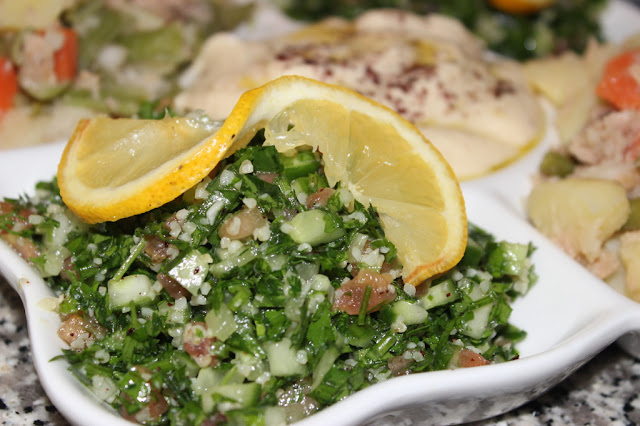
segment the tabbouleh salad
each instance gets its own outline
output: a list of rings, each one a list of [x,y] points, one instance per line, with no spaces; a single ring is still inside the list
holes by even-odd
[[[374,208],[357,202],[344,186],[328,187],[319,153],[303,149],[284,154],[265,143],[260,131],[251,143],[222,162],[206,179],[175,201],[140,216],[90,226],[80,221],[63,204],[55,181],[38,183],[35,196],[0,201],[0,236],[38,269],[51,287],[60,294],[58,310],[62,323],[58,335],[70,345],[62,354],[72,373],[100,399],[131,421],[148,424],[243,425],[281,424],[295,422],[363,388],[399,375],[508,361],[519,357],[513,344],[526,334],[508,323],[513,299],[526,293],[536,277],[530,260],[532,245],[498,241],[482,230],[470,224],[468,246],[460,263],[450,271],[417,287],[402,284],[401,267],[394,245],[386,238]]]

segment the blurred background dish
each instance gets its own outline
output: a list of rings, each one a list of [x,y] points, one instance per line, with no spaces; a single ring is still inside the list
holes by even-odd
[[[304,24],[319,21],[330,16],[353,18],[370,9],[395,7],[421,15],[435,12],[457,19],[484,42],[490,50],[515,59],[537,57],[566,50],[582,51],[590,37],[601,38],[599,18],[607,0],[531,0],[453,1],[433,0],[418,2],[367,0],[354,1],[334,0],[327,2],[303,1],[277,1],[189,0],[185,2],[174,0],[151,1],[143,0],[57,0],[45,3],[29,0],[22,2],[0,2],[0,88],[0,149],[51,142],[68,136],[78,119],[99,114],[114,116],[148,116],[170,107],[179,88],[177,79],[198,54],[205,39],[215,32],[233,30],[242,38],[264,38],[287,32]]]
[[[221,0],[165,0],[157,1],[135,0],[56,0],[44,2],[29,0],[21,2],[0,1],[0,149],[46,143],[68,137],[79,119],[100,114],[129,117],[150,115],[156,107],[161,111],[170,104],[175,88],[175,80],[182,67],[196,55],[202,42],[213,32],[235,28],[239,22],[247,20],[253,13],[253,2],[236,2]]]

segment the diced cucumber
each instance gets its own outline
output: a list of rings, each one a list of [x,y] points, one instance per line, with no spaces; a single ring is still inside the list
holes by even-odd
[[[525,244],[513,243],[502,241],[490,252],[487,261],[487,271],[495,277],[500,277],[506,275],[513,276],[517,276],[527,270],[527,255],[529,250],[529,246]]]
[[[158,313],[162,316],[166,318],[166,324],[183,324],[189,321],[191,314],[191,308],[185,297],[174,300],[176,301],[171,303],[164,301],[158,305]]]
[[[241,383],[244,377],[234,369],[226,373],[218,369],[207,367],[201,369],[198,374],[191,384],[191,388],[195,394],[201,397],[201,403],[203,411],[207,413],[213,411],[216,405],[221,399],[235,401],[234,408],[244,408],[252,406],[258,402],[261,392],[261,386],[257,383]]]
[[[284,338],[278,342],[268,342],[265,344],[265,348],[270,368],[270,372],[272,376],[284,377],[298,375],[304,375],[307,369],[306,365],[299,363],[297,359],[297,350],[293,347],[289,338]]]
[[[132,303],[136,305],[141,305],[146,304],[155,299],[157,295],[153,288],[153,283],[150,278],[145,275],[139,274],[134,274],[122,278],[118,280],[110,280],[107,285],[108,289],[109,305],[112,307],[124,307],[128,306]]]
[[[191,385],[192,389],[197,395],[201,395],[205,392],[212,389],[216,386],[220,384],[225,374],[221,371],[210,367],[204,367],[206,368],[201,368],[196,378]]]
[[[263,258],[270,267],[272,271],[278,271],[284,268],[288,264],[289,258],[286,254],[279,254],[275,253],[277,254],[272,254],[264,255]]]
[[[296,199],[301,205],[305,205],[308,197],[311,193],[307,188],[303,188],[299,181],[300,181],[304,178],[299,178],[291,183],[291,188]]]
[[[275,406],[269,406],[264,408],[264,415],[265,425],[274,426],[283,426],[288,424],[287,419],[287,415],[285,407]]]
[[[328,293],[332,291],[333,287],[330,280],[326,275],[320,274],[315,274],[309,281],[311,289]]]
[[[59,248],[47,247],[45,246],[43,254],[45,261],[41,268],[42,277],[45,278],[58,275],[63,270],[64,260],[69,257],[69,251],[63,246],[57,247]]]
[[[185,352],[180,350],[171,352],[171,362],[176,368],[180,368],[184,367],[185,374],[188,378],[192,379],[192,383],[194,383],[201,369],[193,359]]]
[[[245,380],[245,376],[240,371],[238,365],[233,365],[233,367],[225,372],[224,376],[222,380],[219,384],[220,385],[242,384]]]
[[[473,311],[473,319],[468,321],[463,324],[462,333],[472,338],[477,339],[482,338],[484,333],[487,329],[488,324],[491,311],[493,307],[493,303],[488,304],[478,308]]]
[[[248,407],[250,408],[235,409],[224,411],[225,420],[224,424],[230,426],[287,426],[285,411],[282,407]],[[279,408],[282,414],[278,417],[286,420],[284,421],[279,421],[275,416],[271,422],[267,417],[268,408]]]
[[[210,367],[200,369],[198,375],[191,385],[193,392],[201,398],[201,405],[204,412],[207,413],[211,412],[215,407],[215,403],[212,397],[214,388],[221,383],[225,373]]]
[[[291,188],[299,199],[300,194],[304,194],[309,195],[311,192],[308,184],[308,180],[303,177],[301,178],[295,179],[291,184]]]
[[[419,298],[420,305],[426,310],[452,302],[459,298],[455,284],[452,279],[448,279],[431,287],[427,293]]]
[[[371,346],[373,341],[373,338],[376,332],[375,328],[367,324],[359,325],[356,323],[351,323],[348,327],[344,337],[346,343],[353,346],[364,348]],[[388,305],[381,310],[381,315],[384,315],[385,310],[390,306]],[[389,324],[394,320],[390,319]]]
[[[119,41],[127,50],[128,54],[127,58],[138,63],[143,63],[151,65],[173,66],[178,63],[184,60],[183,35],[179,26],[175,24],[169,24],[153,30],[133,32],[122,36]]]
[[[222,303],[219,309],[216,310],[212,309],[206,314],[205,319],[208,328],[211,332],[218,340],[225,341],[237,330],[237,324],[234,318],[234,314],[226,304]]]
[[[340,353],[336,347],[332,346],[325,351],[322,355],[315,368],[312,376],[313,378],[311,388],[312,390],[316,388],[322,381],[325,376],[332,367],[335,361],[339,357]]]
[[[236,402],[239,406],[236,408],[245,408],[257,405],[260,398],[262,388],[260,384],[253,382],[249,383],[220,385],[216,386],[212,389],[212,394],[221,396],[226,399]]]
[[[421,306],[417,303],[413,303],[406,300],[401,300],[394,303],[391,308],[396,314],[398,318],[402,316],[402,322],[407,325],[411,325],[423,323],[428,317],[428,312]]]
[[[211,265],[209,269],[214,277],[219,278],[228,272],[234,269],[245,265],[257,257],[257,248],[248,246],[234,255],[225,256],[225,258],[219,262]]]
[[[481,299],[486,296],[490,288],[490,284],[489,281],[482,281],[479,283],[472,279],[465,277],[457,281],[457,286],[459,290],[465,293],[469,296],[471,300],[476,301]]]
[[[296,194],[297,195],[304,194],[308,195],[317,192],[319,189],[324,188],[329,186],[327,181],[325,177],[314,173],[310,175],[301,177],[296,179],[291,183],[291,187]]]
[[[404,300],[400,300],[384,308],[381,314],[385,321],[392,324],[392,328],[396,329],[398,325],[402,324],[407,325],[411,325],[423,323],[427,319],[428,315],[427,310],[419,304]]]
[[[250,381],[256,381],[260,376],[264,374],[267,368],[266,364],[260,356],[240,351],[236,351],[236,358],[232,361],[238,372],[243,377]]]
[[[48,228],[44,233],[43,245],[45,249],[44,253],[45,262],[42,268],[43,277],[56,276],[62,271],[64,260],[70,255],[69,251],[65,246],[68,240],[68,235],[73,231],[85,231],[86,225],[74,215],[71,211],[66,208],[56,204],[52,204],[47,207],[47,216],[57,221],[57,226]]]
[[[345,235],[345,230],[337,224],[331,214],[322,210],[315,209],[304,211],[297,214],[288,224],[292,229],[287,233],[296,243],[307,243],[313,246],[330,242],[338,239]]]
[[[201,286],[205,281],[209,266],[206,258],[203,254],[196,250],[191,250],[172,268],[168,271],[168,275],[175,279],[178,283],[189,291],[192,295],[197,295]]]
[[[305,176],[318,170],[320,166],[320,163],[312,151],[308,150],[298,152],[293,157],[285,154],[280,154],[280,160],[284,168],[282,175],[289,180],[291,180]]]

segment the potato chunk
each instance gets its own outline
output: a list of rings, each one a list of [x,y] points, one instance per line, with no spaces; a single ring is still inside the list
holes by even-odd
[[[569,178],[561,181],[549,181],[538,184],[531,193],[528,202],[528,213],[532,222],[541,232],[561,246],[566,252],[576,258],[582,258],[589,263],[593,262],[600,256],[603,243],[623,226],[630,212],[630,205],[623,187],[616,182],[592,179]]]
[[[540,92],[549,99],[557,106],[561,105],[567,101],[572,95],[580,91],[590,84],[590,74],[585,71],[585,64],[583,58],[572,52],[567,52],[559,56],[542,58],[529,61],[524,66],[524,72],[528,82],[535,90]]]
[[[625,288],[627,296],[640,303],[640,231],[634,231],[623,234],[620,239],[621,241],[620,254],[626,273],[626,288]]]
[[[31,28],[45,28],[58,22],[58,18],[62,11],[72,6],[77,0],[21,0],[17,1],[0,1],[0,28],[12,28],[16,29]]]
[[[598,104],[599,100],[595,93],[595,89],[605,63],[619,51],[620,47],[614,44],[602,44],[591,40],[584,55],[580,56],[573,52],[566,52],[558,56],[553,56],[531,60],[524,65],[524,72],[528,83],[535,91],[540,93],[557,106],[556,125],[561,142],[567,143],[584,127],[592,111]]]

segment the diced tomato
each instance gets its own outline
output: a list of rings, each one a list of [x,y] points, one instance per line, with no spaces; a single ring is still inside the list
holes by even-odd
[[[168,410],[168,402],[159,390],[152,387],[151,393],[144,397],[144,400],[138,399],[138,402],[145,402],[148,404],[137,412],[131,413],[128,412],[124,403],[121,407],[120,414],[127,420],[139,424],[145,424],[152,423]],[[125,399],[130,399],[126,394]]]
[[[279,173],[265,172],[256,172],[256,176],[260,179],[264,181],[269,183],[273,183],[275,179],[275,178],[279,176]]]
[[[182,297],[189,298],[190,294],[188,290],[184,287],[177,281],[167,274],[159,273],[157,276],[157,280],[161,283],[163,287],[169,294],[169,295],[175,299],[182,298]]]
[[[183,345],[184,349],[198,365],[202,368],[210,366],[216,366],[219,361],[216,356],[211,354],[212,345],[217,339],[214,337],[206,337],[208,328],[205,322],[194,322],[186,325],[183,334]]]
[[[394,300],[396,295],[395,287],[392,285],[393,279],[390,274],[381,274],[371,270],[359,270],[356,277],[340,286],[336,291],[333,307],[336,310],[345,312],[351,315],[358,315],[362,306],[365,293],[367,287],[371,287],[372,289],[366,309],[367,313],[376,311],[386,304]]]
[[[54,53],[55,72],[59,82],[63,82],[70,81],[75,77],[77,68],[78,42],[77,35],[74,30],[67,28],[61,28],[60,30],[64,36],[64,42],[62,47]]]
[[[254,207],[255,208],[244,208],[238,213],[225,220],[221,225],[218,231],[218,235],[222,238],[226,237],[236,241],[250,236],[258,229],[263,227],[268,223],[266,219],[258,209]]]
[[[4,215],[10,213],[14,212],[14,208],[12,204],[8,202],[4,201],[0,201],[0,215]],[[0,59],[1,61],[1,57]]]
[[[458,359],[458,366],[462,368],[466,368],[487,365],[491,362],[485,358],[481,355],[469,349],[463,348],[457,353]]]
[[[602,77],[598,84],[596,91],[597,95],[620,109],[640,109],[640,49],[634,49],[623,53],[610,60],[605,67]]]
[[[11,247],[24,259],[28,261],[33,258],[40,256],[40,252],[38,248],[32,240],[22,236],[14,234],[8,233],[5,231],[0,232],[0,237]]]
[[[18,93],[18,82],[16,69],[12,63],[6,58],[0,56],[0,119],[4,114],[4,113],[13,107],[15,95]]]
[[[335,191],[331,188],[321,188],[316,192],[310,195],[309,196],[306,201],[306,207],[310,209],[317,207],[326,207],[328,200]]]
[[[226,424],[228,419],[225,415],[219,412],[215,412],[217,413],[211,415],[210,417],[206,419],[201,423],[200,422],[200,426],[217,426],[221,424]]]
[[[147,236],[145,238],[146,242],[144,248],[144,253],[148,255],[153,263],[160,263],[169,257],[169,249],[172,245],[157,236]]]
[[[154,389],[151,396],[151,400],[148,405],[150,418],[154,420],[159,418],[163,414],[167,411],[168,407],[167,401],[158,389]]]
[[[392,357],[387,360],[387,365],[389,369],[393,376],[398,377],[396,376],[406,375],[410,373],[409,368],[410,365],[416,361],[412,358],[406,358],[401,355],[399,356]]]

